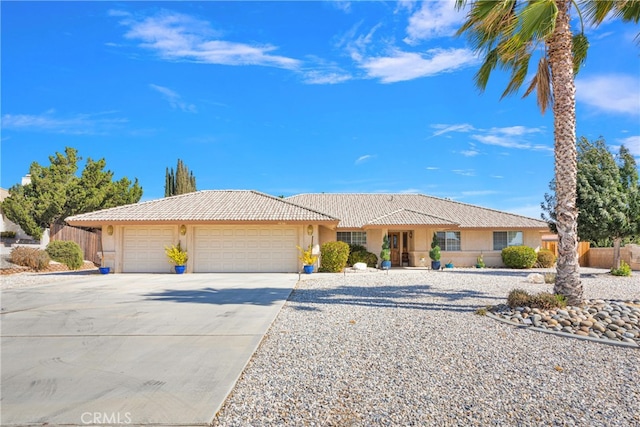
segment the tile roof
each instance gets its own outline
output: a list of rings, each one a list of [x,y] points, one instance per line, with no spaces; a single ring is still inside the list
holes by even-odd
[[[73,225],[80,225],[92,223],[150,221],[308,221],[326,221],[335,223],[337,219],[313,209],[296,205],[290,201],[255,191],[247,190],[206,190],[144,202],[116,207],[69,217],[64,220]]]
[[[284,199],[315,210],[324,212],[333,217],[340,218],[339,228],[362,228],[368,225],[418,225],[438,225],[455,224],[461,228],[516,228],[523,229],[527,228],[542,229],[548,228],[544,221],[445,199],[419,194],[370,194],[356,193],[332,194],[323,193],[319,194],[301,194]],[[446,222],[438,224],[442,219]]]
[[[366,225],[427,225],[450,226],[456,226],[457,224],[445,219],[419,212],[407,209],[400,209],[398,210],[374,219],[368,222]]]

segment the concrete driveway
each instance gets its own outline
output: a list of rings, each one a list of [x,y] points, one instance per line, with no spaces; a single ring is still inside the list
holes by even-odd
[[[292,290],[298,278],[298,274],[199,274],[177,275],[125,274],[103,276],[95,274],[35,287],[10,289],[2,292],[1,333],[1,422],[3,426],[37,424],[106,425],[128,424],[185,425],[201,425],[210,423]]]

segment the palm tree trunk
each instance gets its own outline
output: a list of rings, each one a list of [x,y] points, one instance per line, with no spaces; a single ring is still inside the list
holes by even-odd
[[[621,265],[621,257],[620,253],[621,243],[622,238],[616,236],[613,240],[613,256],[614,254],[613,267],[615,269],[619,269]]]
[[[570,25],[569,8],[572,0],[556,0],[558,11],[554,33],[547,43],[553,91],[556,197],[556,222],[559,240],[558,249],[557,274],[554,291],[565,296],[570,305],[580,305],[583,300],[583,291],[579,273],[577,222],[578,211],[576,206],[577,170],[575,91],[572,54],[572,36]]]

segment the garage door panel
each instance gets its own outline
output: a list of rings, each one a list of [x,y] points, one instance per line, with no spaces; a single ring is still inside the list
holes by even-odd
[[[173,244],[174,236],[174,231],[173,227],[125,227],[123,233],[123,272],[165,272],[170,270],[170,265],[167,260],[164,250],[165,246]]]
[[[298,235],[296,227],[238,226],[201,226],[194,229],[195,246],[197,250],[194,256],[194,272],[290,272],[297,271],[297,249]]]

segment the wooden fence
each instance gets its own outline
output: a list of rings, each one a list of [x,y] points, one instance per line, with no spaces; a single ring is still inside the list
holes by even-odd
[[[589,266],[589,258],[590,242],[578,242],[578,249],[579,265],[584,267]],[[542,248],[550,250],[558,257],[558,249],[556,240],[544,240],[542,243]]]
[[[52,224],[50,228],[50,240],[53,241],[57,240],[74,241],[81,247],[84,253],[84,259],[92,262],[97,265],[100,265],[100,258],[98,254],[101,250],[101,229],[94,232],[80,228],[59,224]]]

